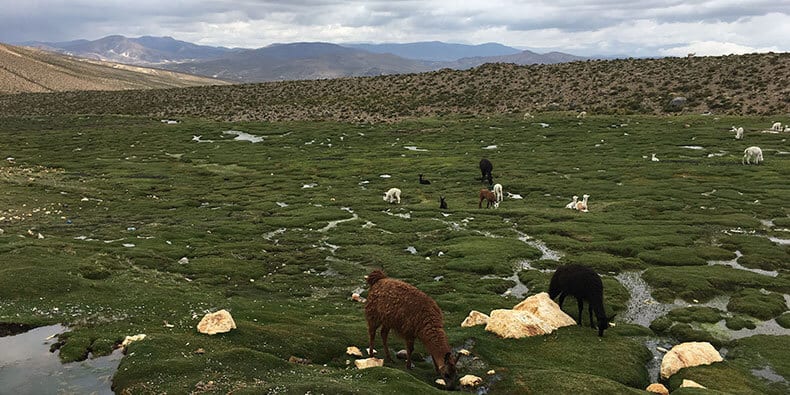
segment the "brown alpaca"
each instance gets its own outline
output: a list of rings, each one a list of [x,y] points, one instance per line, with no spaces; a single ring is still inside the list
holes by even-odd
[[[387,277],[383,271],[376,269],[366,277],[369,288],[365,312],[367,322],[369,339],[369,355],[372,355],[376,331],[380,327],[386,360],[392,361],[387,343],[389,331],[393,329],[405,340],[407,356],[406,365],[409,369],[413,366],[411,360],[415,338],[421,341],[432,358],[436,372],[441,376],[449,389],[454,389],[456,384],[456,364],[443,327],[442,311],[434,300],[414,286],[399,280]]]
[[[496,208],[498,208],[498,202],[495,194],[487,189],[481,189],[479,193],[479,203],[478,207],[482,209],[482,203],[485,199],[487,202],[486,208],[489,208],[492,204]]]

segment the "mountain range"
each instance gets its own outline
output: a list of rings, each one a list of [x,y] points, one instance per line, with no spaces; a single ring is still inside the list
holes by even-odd
[[[530,51],[525,51],[495,43],[476,45],[454,44],[439,42],[426,42],[395,44],[338,44],[314,42],[306,42],[275,44],[255,49],[231,48],[198,45],[166,37],[145,36],[136,38],[114,35],[92,41],[82,40],[63,42],[29,42],[20,44],[83,58],[155,67],[235,82],[260,82],[267,81],[317,79],[425,72],[446,68],[467,69],[487,63],[499,62],[520,64],[548,64],[582,60],[587,58],[556,52],[541,54]]]

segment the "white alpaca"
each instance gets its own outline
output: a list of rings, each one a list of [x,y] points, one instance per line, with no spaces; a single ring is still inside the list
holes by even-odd
[[[576,203],[576,210],[584,212],[588,212],[588,207],[587,203],[588,201],[589,195],[585,194],[583,196],[583,200]]]
[[[783,130],[781,122],[776,122],[772,125],[771,130],[773,131],[777,131],[781,132]]]
[[[659,162],[660,160],[657,158],[655,153],[653,153],[651,159],[651,161],[655,162]]]
[[[577,116],[577,118],[585,118],[587,114],[587,112],[585,111],[581,111]]]
[[[755,165],[763,161],[763,156],[762,151],[759,147],[755,146],[751,146],[744,150],[744,155],[742,159],[742,164],[752,164],[753,161]]]
[[[390,188],[384,195],[383,200],[388,202],[389,203],[393,203],[397,201],[399,205],[401,200],[400,198],[401,194],[401,190],[397,188]]]
[[[493,193],[495,194],[497,203],[503,201],[503,188],[501,184],[498,183],[493,186]]]
[[[565,206],[565,208],[571,209],[575,209],[576,204],[578,201],[578,197],[579,196],[575,195],[572,197],[572,201]]]
[[[741,139],[743,138],[744,130],[742,127],[737,128],[736,130],[734,126],[733,125],[733,129],[736,133],[736,134],[735,138],[740,140]]]
[[[790,125],[786,125],[784,129],[784,132],[790,132]]]

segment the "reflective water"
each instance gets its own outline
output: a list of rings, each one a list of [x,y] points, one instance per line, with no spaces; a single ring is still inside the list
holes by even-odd
[[[34,329],[14,336],[0,337],[0,393],[15,394],[112,394],[111,380],[123,356],[120,349],[108,356],[77,362],[64,364],[60,362],[58,354],[49,351],[50,345],[58,339],[52,336],[64,332],[68,329],[60,325],[53,325]]]

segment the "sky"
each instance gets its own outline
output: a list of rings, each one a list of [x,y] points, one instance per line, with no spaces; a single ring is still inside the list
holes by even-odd
[[[500,0],[457,1],[441,0],[373,0],[369,1],[311,0],[48,0],[0,0],[0,43],[20,43],[30,41],[58,42],[79,39],[93,40],[117,34],[129,37],[164,36],[203,45],[256,48],[275,43],[314,41],[337,43],[399,43],[423,41],[438,41],[467,44],[495,42],[517,48],[545,52],[557,50],[578,55],[662,56],[713,55],[790,51],[790,0],[692,0],[688,1],[666,0],[536,0],[532,1]]]

